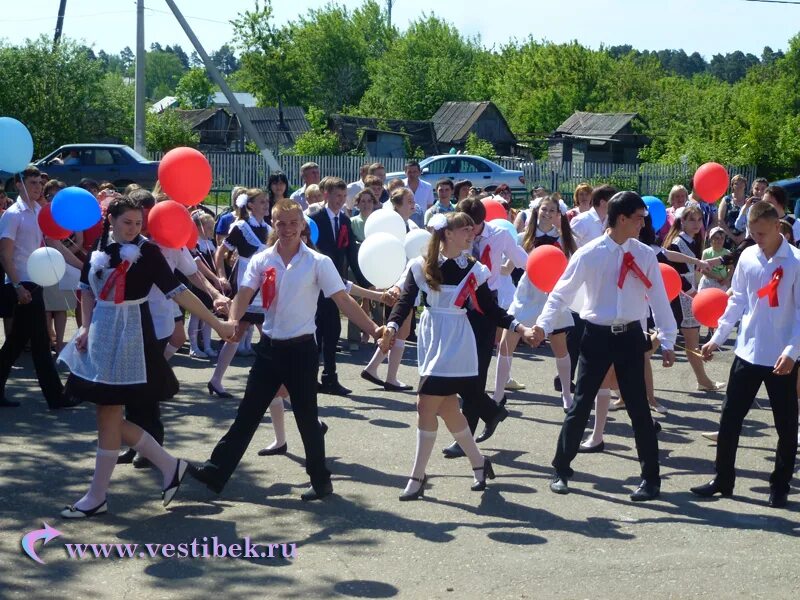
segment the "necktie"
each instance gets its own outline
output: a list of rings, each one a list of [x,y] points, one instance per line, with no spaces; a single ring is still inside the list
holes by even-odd
[[[338,239],[339,227],[339,218],[338,213],[334,218],[334,239]]]

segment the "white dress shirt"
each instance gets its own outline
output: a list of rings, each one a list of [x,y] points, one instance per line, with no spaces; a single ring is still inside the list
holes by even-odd
[[[434,197],[432,185],[421,179],[419,179],[416,191],[414,192],[415,202],[417,206],[421,207],[423,212],[433,205],[435,200]],[[403,182],[406,187],[409,187],[408,182],[408,178],[404,178]]]
[[[617,244],[606,233],[579,249],[572,257],[564,273],[549,296],[537,323],[548,334],[552,331],[554,319],[573,302],[580,287],[585,284],[586,298],[579,317],[596,325],[607,326],[645,320],[648,316],[648,304],[652,310],[662,347],[672,350],[677,334],[677,328],[666,293],[655,253],[646,245],[634,239],[629,239],[622,245]],[[638,266],[653,285],[649,288],[630,270],[620,290],[618,283],[624,252],[631,252]]]
[[[333,212],[328,206],[325,207],[329,217],[333,233],[333,239],[338,241],[339,230],[342,224],[342,216],[343,212],[341,211],[337,214]],[[336,223],[333,219],[338,218],[338,229]]]
[[[589,211],[581,213],[574,217],[570,223],[570,227],[577,246],[581,247],[602,236],[605,231],[605,222],[601,219],[593,206]]]
[[[355,197],[357,194],[365,189],[365,183],[360,179],[359,179],[347,185],[347,198],[345,204],[346,208],[351,212],[353,208],[355,203]]]
[[[302,187],[296,190],[290,195],[290,199],[298,203],[304,211],[308,208],[308,204],[305,195],[306,185],[303,185]]]
[[[20,196],[5,212],[0,219],[0,239],[5,238],[13,240],[14,244],[12,259],[19,281],[30,281],[27,269],[27,261],[32,252],[42,246],[43,238],[37,219],[41,208],[38,203],[34,203],[32,208],[28,206]],[[7,273],[5,279],[6,283],[13,283]]]
[[[165,295],[157,286],[153,284],[147,296],[156,337],[160,340],[170,337],[175,330],[176,302]],[[173,249],[158,245],[161,252],[172,271],[179,271],[188,278],[198,272],[198,267],[187,248]]]
[[[742,252],[733,276],[731,287],[732,293],[723,316],[719,320],[717,329],[710,341],[721,346],[737,323],[741,319],[741,327],[736,339],[735,354],[740,358],[752,364],[773,367],[781,354],[796,361],[800,353],[800,251],[784,240],[774,256],[768,260],[759,246],[750,246]],[[778,287],[778,307],[770,307],[768,297],[759,298],[757,292],[771,281],[773,274],[778,267],[782,267],[783,275]]]
[[[479,261],[486,247],[489,246],[489,256],[491,263],[491,274],[488,281],[489,288],[494,291],[500,287],[501,269],[505,258],[511,261],[516,268],[524,268],[527,261],[527,255],[524,249],[518,244],[516,239],[506,230],[493,225],[489,222],[484,222],[484,227],[480,235],[476,235],[475,241],[478,248],[478,257]]]
[[[281,340],[316,333],[315,320],[320,290],[328,298],[338,292],[346,289],[341,277],[328,257],[309,248],[301,242],[299,250],[286,266],[277,251],[277,244],[258,253],[251,258],[244,275],[241,285],[260,292],[268,268],[272,267],[276,268],[276,280],[275,297],[269,308],[263,312],[265,317],[262,329],[263,334],[273,339]]]

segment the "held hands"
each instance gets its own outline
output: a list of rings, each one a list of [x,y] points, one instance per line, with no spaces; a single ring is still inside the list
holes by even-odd
[[[376,334],[382,329],[381,337],[378,342],[379,347],[383,353],[387,353],[393,345],[395,340],[396,332],[394,328],[384,327],[380,327]]]
[[[666,368],[672,367],[675,362],[675,354],[674,350],[667,350],[662,348],[662,366]]]
[[[77,350],[81,352],[87,351],[88,347],[88,328],[81,326],[78,331],[75,338],[75,345]]]
[[[32,297],[30,291],[23,287],[18,287],[16,291],[18,302],[20,304],[28,304],[32,301]]]
[[[232,301],[231,299],[223,296],[219,296],[213,300],[213,305],[214,311],[226,316],[228,315],[229,311]]]
[[[381,293],[381,297],[380,302],[389,307],[394,306],[398,298],[393,294],[391,290],[386,290]]]
[[[719,349],[718,345],[712,342],[708,342],[702,346],[701,351],[702,357],[704,361],[710,361],[713,357],[713,353]]]
[[[794,367],[795,361],[785,355],[781,355],[778,359],[774,366],[773,374],[778,375],[786,375],[790,374]]]
[[[224,293],[227,293],[231,291],[231,286],[228,280],[224,277],[217,277],[217,288]]]
[[[545,339],[546,335],[544,330],[537,325],[532,328],[526,328],[526,331],[524,335],[526,342],[530,344],[534,348],[539,346]]]
[[[223,341],[238,341],[239,337],[241,337],[241,332],[238,331],[239,327],[238,328],[239,323],[234,321],[225,321],[217,320],[217,324],[213,327]]]

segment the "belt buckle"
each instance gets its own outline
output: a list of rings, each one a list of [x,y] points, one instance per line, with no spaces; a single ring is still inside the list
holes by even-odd
[[[625,332],[626,330],[626,325],[624,324],[612,324],[610,328],[612,334],[620,334]]]

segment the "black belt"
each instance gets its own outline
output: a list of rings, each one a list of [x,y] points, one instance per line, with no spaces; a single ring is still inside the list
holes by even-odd
[[[633,321],[628,323],[616,324],[608,326],[604,325],[599,325],[589,322],[586,323],[587,328],[589,328],[615,335],[623,334],[636,328],[641,329],[641,325],[639,321]]]
[[[315,338],[314,334],[305,334],[294,338],[282,339],[275,339],[265,336],[261,337],[264,343],[273,347],[281,347],[294,345],[314,340]]]

